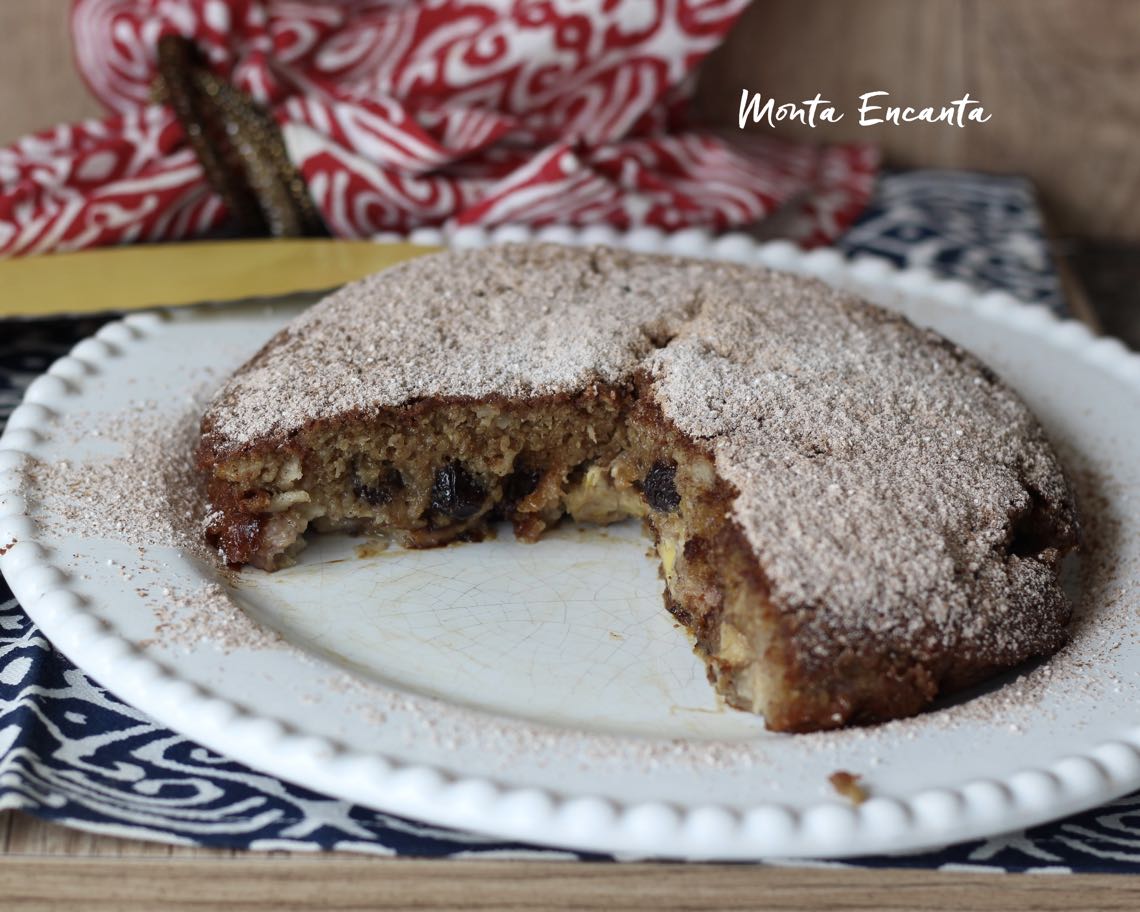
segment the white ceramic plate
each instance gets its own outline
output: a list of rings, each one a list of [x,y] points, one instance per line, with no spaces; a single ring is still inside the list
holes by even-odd
[[[747,238],[551,230],[540,236],[572,243],[608,240],[641,249],[725,257],[817,274],[938,329],[978,353],[1022,393],[1073,466],[1096,532],[1081,616],[1069,651],[1024,677],[1011,676],[936,712],[878,728],[808,736],[769,735],[755,718],[723,708],[715,698],[686,637],[662,608],[658,571],[636,526],[599,531],[564,527],[534,546],[518,545],[508,532],[480,545],[357,556],[359,542],[333,536],[315,544],[297,567],[271,576],[245,571],[233,592],[248,614],[283,635],[282,641],[246,636],[240,623],[191,643],[203,617],[184,594],[224,579],[214,568],[173,547],[119,541],[60,505],[31,466],[37,460],[95,476],[122,447],[111,432],[133,407],[170,421],[190,408],[187,391],[215,385],[283,324],[298,302],[140,315],[109,325],[34,383],[0,442],[0,566],[24,607],[59,648],[96,679],[164,724],[257,769],[351,801],[424,820],[537,843],[634,855],[734,859],[912,851],[1014,829],[1090,807],[1140,786],[1140,588],[1140,361],[1118,345],[1031,307],[872,261],[849,264],[831,252],[803,255],[785,243],[757,246]],[[861,775],[872,798],[856,808],[834,792],[827,777],[840,769]],[[486,244],[483,232],[460,232],[451,243]],[[490,239],[525,239],[527,232],[508,228]]]

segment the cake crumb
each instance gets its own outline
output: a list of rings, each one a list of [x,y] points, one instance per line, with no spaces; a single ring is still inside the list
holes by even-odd
[[[356,546],[355,551],[357,557],[364,559],[377,556],[388,550],[390,543],[387,539],[381,538],[375,538]]]
[[[839,770],[829,775],[828,780],[837,793],[851,802],[854,806],[858,806],[865,802],[869,796],[867,791],[860,783],[863,776],[843,770]]]

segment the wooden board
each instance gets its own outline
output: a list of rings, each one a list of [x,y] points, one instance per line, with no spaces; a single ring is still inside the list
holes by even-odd
[[[251,239],[231,241],[202,241],[104,248],[45,256],[0,260],[0,318],[101,312],[285,294],[300,291],[320,291],[369,275],[402,261],[439,249],[422,245],[322,239]]]
[[[984,910],[988,912],[1132,910],[1140,907],[1140,878],[1123,876],[1037,875],[694,864],[627,864],[485,860],[451,861],[377,858],[346,855],[303,856],[280,853],[209,853],[199,849],[167,848],[94,836],[77,843],[73,832],[19,815],[0,814],[0,833],[7,815],[12,825],[0,863],[0,902],[5,910],[52,909],[141,912],[230,908],[253,912],[275,912],[319,908],[323,910],[471,909],[690,910],[753,909],[826,912],[842,910]]]

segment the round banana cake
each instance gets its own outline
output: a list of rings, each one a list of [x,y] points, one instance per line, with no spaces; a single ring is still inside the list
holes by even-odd
[[[532,541],[565,516],[599,524],[640,517],[660,554],[666,606],[690,631],[713,684],[729,705],[760,714],[773,731],[812,731],[914,715],[941,695],[1060,648],[1072,609],[1058,580],[1060,559],[1076,546],[1079,522],[1066,476],[1040,425],[1019,398],[976,358],[931,331],[815,280],[733,264],[552,245],[506,245],[420,257],[338,290],[291,322],[225,383],[203,416],[197,460],[211,501],[205,536],[228,564],[274,570],[289,565],[309,534],[338,530],[390,536],[409,548],[479,539],[495,521],[510,521],[518,537]]]

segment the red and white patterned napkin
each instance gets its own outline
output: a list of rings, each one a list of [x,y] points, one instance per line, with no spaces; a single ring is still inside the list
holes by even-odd
[[[211,189],[173,111],[150,102],[158,37],[173,32],[193,39],[213,70],[272,111],[288,151],[332,234],[352,238],[438,225],[548,224],[728,228],[753,225],[778,210],[791,211],[796,240],[808,245],[829,242],[855,218],[869,196],[878,157],[870,146],[804,146],[754,138],[745,147],[684,126],[695,65],[725,36],[748,0],[292,0],[75,0],[71,19],[77,64],[90,88],[110,112],[105,118],[51,129],[0,149],[0,256],[195,237],[218,229],[226,220],[225,204]]]

